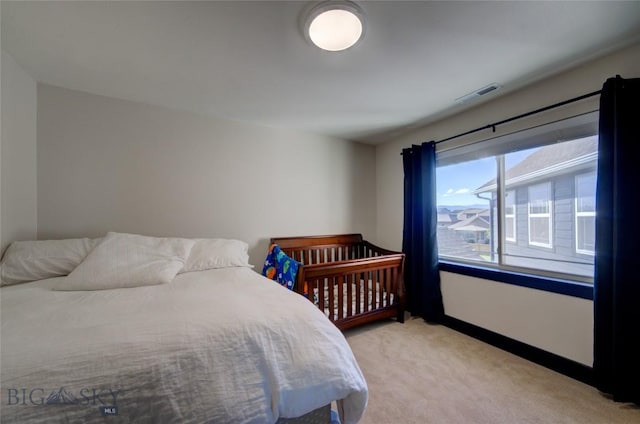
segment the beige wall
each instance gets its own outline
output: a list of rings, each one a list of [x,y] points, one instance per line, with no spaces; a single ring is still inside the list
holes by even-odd
[[[98,236],[107,231],[132,232],[153,235],[196,237],[224,237],[241,239],[249,242],[252,264],[261,266],[270,236],[360,232],[371,236],[375,231],[375,149],[371,146],[319,136],[227,121],[39,84],[38,89],[38,235],[40,239],[82,236]]]
[[[36,117],[37,105],[36,82],[15,62],[11,56],[2,51],[1,56],[1,101],[0,186],[0,255],[11,241],[36,238],[37,225],[36,136]]]
[[[403,173],[400,153],[403,148],[429,140],[437,140],[600,89],[605,80],[618,74],[625,78],[640,77],[640,43],[509,94],[435,123],[417,129],[377,147],[376,162],[377,235],[379,243],[391,248],[400,248],[402,240]],[[592,337],[593,315],[591,302],[554,294],[441,272],[445,311],[449,315],[587,365],[592,365]],[[498,128],[498,134],[510,132],[546,120],[554,119],[597,108],[597,97],[546,114]],[[489,137],[490,133],[486,132],[452,142],[439,145],[439,149]]]
[[[446,314],[514,339],[590,366],[592,365],[593,335],[592,301],[568,296],[475,278],[442,271],[441,276],[443,283],[442,288]]]

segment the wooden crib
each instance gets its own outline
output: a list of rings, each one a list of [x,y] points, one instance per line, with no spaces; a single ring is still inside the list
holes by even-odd
[[[404,254],[380,248],[364,240],[361,234],[343,234],[337,235],[272,238],[270,243],[275,243],[289,256],[303,264],[298,270],[294,290],[314,302],[339,329],[343,330],[376,320],[394,317],[400,322],[404,322]]]

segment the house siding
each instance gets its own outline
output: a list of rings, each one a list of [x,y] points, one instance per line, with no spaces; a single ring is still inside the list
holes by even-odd
[[[584,265],[592,266],[593,262],[592,256],[576,252],[575,219],[575,176],[589,172],[588,170],[581,170],[576,172],[562,175],[548,180],[534,182],[537,184],[550,181],[553,195],[552,218],[552,247],[548,248],[529,244],[528,184],[508,189],[516,191],[516,242],[507,241],[505,246],[507,257],[507,264],[524,266],[531,265],[527,259],[519,257],[531,257],[566,262],[560,263],[557,271],[570,273],[574,273],[577,267],[584,273]]]
[[[553,236],[555,253],[570,260],[576,259],[575,246],[574,225],[575,191],[574,174],[560,176],[552,181],[552,185],[554,194],[554,211],[553,216],[554,220],[553,224],[554,232]]]

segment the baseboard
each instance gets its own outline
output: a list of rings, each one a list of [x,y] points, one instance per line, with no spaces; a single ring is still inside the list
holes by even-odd
[[[538,348],[458,319],[445,315],[441,323],[446,326],[461,333],[465,334],[501,349],[548,368],[589,385],[593,385],[593,372],[592,368],[585,365]]]

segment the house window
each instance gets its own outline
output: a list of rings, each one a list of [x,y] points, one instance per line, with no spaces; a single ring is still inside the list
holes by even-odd
[[[542,184],[534,185],[528,187],[529,202],[528,203],[528,222],[529,244],[548,248],[552,248],[552,238],[553,234],[552,223],[552,204],[551,183],[546,183]]]
[[[528,275],[537,278],[586,283],[593,283],[595,209],[594,200],[597,154],[597,117],[581,121],[573,127],[562,127],[563,122],[554,123],[549,131],[542,131],[536,126],[536,134],[526,133],[519,139],[514,134],[437,152],[437,168],[438,250],[441,263],[461,273],[460,269],[476,270],[488,268],[507,274]]]
[[[515,190],[506,191],[504,212],[505,220],[505,240],[512,242],[516,242],[516,213]]]
[[[579,175],[575,176],[575,218],[576,252],[581,254],[594,255],[595,249],[595,202],[596,174],[593,172]]]

